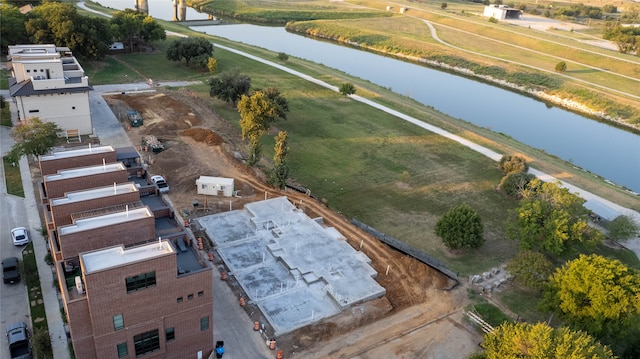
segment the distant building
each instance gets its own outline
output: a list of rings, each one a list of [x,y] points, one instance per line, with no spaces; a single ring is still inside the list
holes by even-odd
[[[44,172],[41,198],[51,252],[60,289],[60,296],[67,320],[69,335],[77,358],[198,358],[207,358],[213,352],[213,270],[209,262],[203,259],[192,240],[173,217],[173,210],[163,202],[157,191],[144,190],[137,182],[137,171],[127,171],[137,166],[135,148],[115,149],[107,146],[97,148],[79,149],[54,153],[40,157],[40,167]],[[123,162],[111,162],[115,157]],[[72,168],[73,164],[85,167]]]
[[[89,91],[93,90],[89,84],[89,80],[81,66],[68,48],[64,47],[57,47],[51,44],[39,45],[17,45],[9,46],[8,61],[7,67],[11,74],[9,81],[10,95],[15,99],[20,121],[33,117],[37,117],[46,122],[54,122],[63,130],[82,135],[93,134],[89,101]]]
[[[509,7],[505,5],[500,5],[492,4],[494,5],[485,6],[483,15],[490,18],[492,17],[499,20],[512,19],[520,19],[522,15],[522,11],[518,9]]]

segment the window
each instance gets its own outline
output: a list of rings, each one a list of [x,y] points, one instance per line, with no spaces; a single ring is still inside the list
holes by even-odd
[[[39,113],[39,110],[29,110],[29,113]]]
[[[142,356],[149,353],[156,351],[160,349],[159,332],[157,329],[151,331],[139,334],[134,336],[134,341],[135,353],[136,357]]]
[[[117,344],[117,348],[118,358],[120,358],[124,357],[128,355],[127,345],[126,342],[121,343]]]
[[[177,303],[179,303],[183,302],[183,297],[178,297],[177,299]]]
[[[174,327],[170,327],[172,328],[167,328],[165,331],[166,339],[167,343],[169,341],[175,340],[175,332]]]
[[[192,295],[194,294],[189,294],[187,298],[189,299],[187,300],[192,300],[194,296]]]
[[[202,317],[200,320],[200,327],[201,331],[204,331],[208,329],[209,327],[209,318],[207,315],[206,317]]]
[[[122,314],[118,314],[113,317],[114,330],[116,330],[116,331],[124,328],[124,323],[123,316]]]
[[[136,291],[155,286],[156,284],[156,274],[154,270],[153,272],[149,272],[139,275],[126,278],[126,285],[127,293],[135,292]]]
[[[200,297],[204,296],[204,292],[203,291],[199,291],[198,293],[198,297]]]

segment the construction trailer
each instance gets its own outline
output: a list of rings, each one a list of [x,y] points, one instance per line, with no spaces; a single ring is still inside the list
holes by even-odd
[[[197,192],[198,194],[218,196],[231,197],[234,195],[234,179],[232,178],[215,177],[207,176],[201,176],[196,180]]]

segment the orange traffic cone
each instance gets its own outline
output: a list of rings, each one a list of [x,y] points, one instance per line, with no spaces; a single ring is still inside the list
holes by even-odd
[[[277,353],[276,359],[283,359],[283,351],[281,350],[280,349]]]
[[[209,261],[213,261],[214,257],[213,253],[209,252],[211,253],[208,253]]]

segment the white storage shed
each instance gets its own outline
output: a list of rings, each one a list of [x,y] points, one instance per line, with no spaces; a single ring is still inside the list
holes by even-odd
[[[196,180],[197,192],[199,194],[218,196],[232,197],[234,193],[234,179],[232,178],[215,177],[207,176],[201,176]]]

